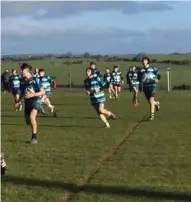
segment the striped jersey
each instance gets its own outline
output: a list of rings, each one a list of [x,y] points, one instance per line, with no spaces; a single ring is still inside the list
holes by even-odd
[[[126,76],[127,80],[127,83],[130,85],[139,85],[140,81],[139,83],[139,76],[138,71],[134,70],[136,71],[128,71]]]
[[[32,74],[33,77],[39,78],[40,77],[39,74]]]
[[[91,68],[92,70],[92,75],[94,75],[94,77],[98,77],[96,76],[101,77],[102,76],[99,70],[96,68],[95,69]]]
[[[159,75],[159,72],[157,68],[153,66],[149,66],[148,68],[144,67],[139,70],[139,72],[141,80],[143,87],[153,87],[157,85],[156,81],[155,83],[155,78],[156,80],[158,73]]]
[[[23,96],[26,92],[39,92],[42,88],[43,90],[43,87],[39,79],[35,77],[32,76],[30,79],[25,79],[23,76],[21,82],[21,88]],[[37,97],[34,97],[27,99],[24,100],[36,100],[40,101],[41,100],[41,96]]]
[[[93,78],[88,78],[84,80],[84,85],[86,90],[89,91],[90,91],[90,99],[92,104],[96,104],[101,103],[106,101],[104,93],[103,88],[105,84],[106,83],[99,78],[101,77],[91,77]],[[101,90],[97,93],[95,91],[95,89],[98,88]]]
[[[53,81],[53,79],[49,76],[46,75],[42,77],[39,77],[39,79],[43,87],[46,92],[51,92],[51,85]]]
[[[10,87],[13,88],[20,88],[20,86],[21,76],[17,75],[12,75],[10,78]]]
[[[113,82],[112,83],[116,85],[122,84],[121,83],[121,82],[123,79],[122,73],[119,71],[115,72],[114,70],[112,73]]]
[[[113,82],[112,81],[112,73],[110,72],[106,73],[104,75],[104,82],[109,83]]]

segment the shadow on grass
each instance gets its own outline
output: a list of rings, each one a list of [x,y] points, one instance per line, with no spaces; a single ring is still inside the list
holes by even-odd
[[[164,199],[178,201],[178,200],[189,201],[191,200],[191,193],[176,192],[164,191],[157,191],[147,188],[136,188],[125,186],[102,185],[96,184],[88,184],[82,187],[74,183],[65,183],[57,181],[50,181],[35,179],[31,179],[19,177],[9,176],[5,176],[1,178],[3,184],[4,183],[11,183],[16,185],[37,186],[41,186],[47,188],[54,188],[63,189],[71,192],[72,193],[77,193],[79,192],[101,194],[108,194],[126,196],[139,197],[143,197],[159,199]]]

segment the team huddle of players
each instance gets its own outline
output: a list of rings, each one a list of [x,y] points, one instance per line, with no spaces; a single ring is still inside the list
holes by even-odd
[[[100,118],[104,123],[107,128],[110,128],[110,125],[106,117],[107,116],[115,120],[116,116],[113,113],[105,108],[105,100],[106,102],[104,91],[104,87],[108,87],[109,97],[112,98],[112,91],[114,94],[114,98],[118,99],[119,95],[121,91],[121,85],[124,83],[122,74],[117,66],[113,67],[112,73],[109,68],[106,68],[103,80],[101,75],[94,62],[92,62],[89,67],[86,71],[86,77],[87,77],[84,81],[84,85],[87,93],[90,97],[91,104],[95,109]],[[150,65],[150,60],[147,56],[142,59],[143,67],[139,68],[134,66],[129,69],[126,76],[130,91],[134,92],[133,93],[133,102],[134,106],[139,106],[138,99],[138,94],[139,90],[144,92],[146,98],[150,106],[150,115],[149,120],[154,120],[154,115],[155,111],[159,111],[160,107],[160,102],[155,100],[156,94],[156,87],[161,77],[158,70],[155,66]]]

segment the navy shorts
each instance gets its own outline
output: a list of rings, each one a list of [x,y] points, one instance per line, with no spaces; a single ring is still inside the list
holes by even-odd
[[[12,94],[14,95],[18,94],[21,95],[21,91],[20,88],[12,88],[11,91]]]
[[[52,92],[48,91],[44,93],[47,95],[45,96],[50,97],[51,93]]]
[[[143,91],[145,95],[146,98],[149,99],[152,97],[155,97],[156,95],[156,87],[143,87]]]

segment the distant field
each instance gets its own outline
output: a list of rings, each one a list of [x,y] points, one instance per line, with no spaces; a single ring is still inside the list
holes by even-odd
[[[66,85],[69,84],[69,66],[68,66],[62,63],[65,61],[69,61],[80,60],[82,59],[58,59],[54,60],[43,60],[29,61],[29,65],[30,64],[35,68],[44,68],[47,72],[47,74],[56,77],[58,84],[62,84]],[[172,75],[171,82],[172,86],[185,84],[190,85],[191,83],[190,77],[191,73],[191,65],[188,66],[172,65]],[[84,75],[85,70],[88,66],[91,59],[86,59],[82,58],[84,62],[83,64],[78,64],[80,65],[75,64],[71,65],[72,72],[71,77],[72,83],[76,85],[83,85]],[[128,68],[133,65],[141,66],[142,64],[138,62],[107,62],[99,61],[101,62],[96,62],[97,66],[100,70],[102,74],[103,74],[106,67],[112,68],[115,65],[119,64],[121,70],[125,78],[125,76]],[[162,60],[169,60],[167,59],[175,60],[191,59],[191,54],[185,54],[183,55],[151,55],[152,60],[153,59]],[[168,87],[167,86],[166,70],[168,66],[168,64],[157,64],[159,63],[155,64],[159,69],[162,75],[162,79],[160,85],[164,88]],[[19,68],[19,62],[2,62],[2,71],[4,71],[7,67],[10,71],[13,68]]]
[[[120,100],[107,100],[107,107],[113,111],[117,116],[116,121],[110,121],[112,129],[105,129],[90,105],[88,97],[83,93],[67,93],[61,90],[59,90],[53,93],[52,100],[58,111],[58,118],[49,117],[39,117],[39,141],[37,145],[31,145],[26,142],[30,139],[30,128],[25,125],[23,116],[23,112],[13,112],[13,101],[11,95],[2,95],[2,103],[1,131],[2,149],[5,153],[9,171],[6,176],[2,178],[2,201],[5,202],[174,202],[176,201],[189,202],[191,198],[191,137],[190,114],[190,105],[191,93],[177,91],[171,93],[159,92],[158,97],[162,105],[161,111],[156,114],[156,120],[152,122],[141,121],[148,111],[148,106],[142,94],[140,96],[140,107],[134,108],[131,103],[132,99],[132,94],[125,91],[122,94]],[[79,184],[87,184],[80,191]]]

